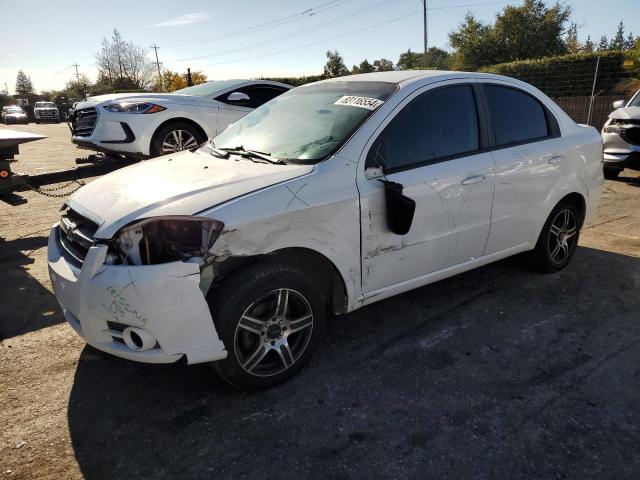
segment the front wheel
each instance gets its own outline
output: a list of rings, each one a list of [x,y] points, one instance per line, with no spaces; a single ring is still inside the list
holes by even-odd
[[[556,206],[549,216],[541,232],[535,248],[531,253],[532,266],[539,271],[547,273],[556,272],[565,268],[570,262],[577,248],[581,224],[581,215],[575,205],[569,202],[563,202]]]
[[[157,131],[153,138],[151,146],[151,152],[152,156],[166,155],[185,150],[190,150],[194,149],[203,143],[207,139],[197,128],[190,124],[182,122],[175,122],[166,125]]]
[[[210,303],[216,328],[228,352],[227,358],[212,364],[222,378],[234,387],[249,390],[271,387],[288,379],[297,373],[309,359],[315,350],[324,327],[325,305],[318,291],[304,274],[289,266],[264,263],[248,267],[231,275],[212,296]]]

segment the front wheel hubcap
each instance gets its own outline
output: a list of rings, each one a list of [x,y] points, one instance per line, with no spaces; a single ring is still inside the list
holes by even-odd
[[[292,367],[300,358],[307,348],[313,332],[314,318],[310,303],[301,293],[291,289],[281,288],[270,292],[252,303],[244,312],[237,325],[234,338],[234,352],[241,367],[249,374],[264,377],[276,375]]]
[[[174,130],[168,133],[163,140],[162,145],[162,150],[163,154],[167,154],[190,149],[196,147],[198,144],[196,138],[189,132],[185,130],[181,130]]]
[[[578,225],[576,217],[571,209],[566,208],[558,212],[551,223],[549,234],[548,249],[551,261],[556,264],[560,265],[566,262],[576,242],[578,229]]]

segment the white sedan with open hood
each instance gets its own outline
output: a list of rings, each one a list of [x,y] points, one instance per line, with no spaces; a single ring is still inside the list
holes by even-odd
[[[126,93],[95,96],[77,104],[69,119],[72,132],[72,142],[81,147],[101,152],[114,153],[135,158],[147,158],[195,148],[259,106],[289,90],[291,86],[277,82],[258,80],[226,80],[213,81],[179,90],[172,93]]]
[[[594,128],[576,124],[552,100],[528,84],[505,77],[475,73],[404,71],[348,76],[299,87],[277,97],[234,124],[196,152],[182,152],[128,167],[89,183],[70,198],[49,237],[48,258],[52,286],[71,327],[92,346],[118,356],[142,362],[211,362],[223,378],[239,388],[266,388],[290,377],[304,365],[322,338],[326,313],[342,314],[423,285],[527,250],[538,270],[555,273],[568,265],[576,249],[581,225],[596,209],[603,185],[601,137]]]

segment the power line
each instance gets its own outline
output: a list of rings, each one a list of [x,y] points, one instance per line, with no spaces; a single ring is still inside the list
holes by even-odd
[[[378,23],[339,35],[285,49],[244,58],[213,63],[205,66],[214,66],[245,61],[279,54],[324,43],[330,41],[346,37],[358,33],[407,18],[423,12],[422,8],[400,16]],[[476,6],[507,3],[513,3],[512,0],[502,0],[498,1],[484,2],[460,5],[453,5],[442,7],[435,7],[428,10],[438,10]]]
[[[279,36],[271,39],[224,51],[218,53],[178,59],[172,60],[176,62],[196,60],[200,60],[206,58],[210,58],[224,55],[269,44],[301,34],[306,34],[314,31],[321,30],[328,27],[333,27],[342,23],[348,22],[360,17],[368,15],[389,7],[393,5],[407,0],[385,0],[373,5],[356,11],[346,18],[342,17],[333,19],[310,28],[300,30]]]
[[[189,42],[184,42],[171,45],[171,47],[178,47],[203,44],[225,39],[234,38],[238,36],[245,35],[277,26],[307,17],[314,16],[319,13],[332,9],[345,4],[352,0],[332,0],[322,4],[312,7],[300,12],[249,27],[205,40]]]

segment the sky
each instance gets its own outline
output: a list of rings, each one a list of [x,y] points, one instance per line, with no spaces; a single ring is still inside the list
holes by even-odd
[[[2,39],[0,43],[0,91],[7,85],[9,92],[13,93],[17,71],[22,68],[30,77],[37,91],[63,88],[75,72],[74,62],[79,65],[78,70],[94,80],[97,73],[94,56],[103,37],[109,37],[116,27],[125,39],[148,49],[150,58],[155,59],[151,45],[156,43],[162,67],[185,73],[187,67],[204,72],[210,80],[232,78],[255,78],[263,76],[296,76],[322,73],[327,49],[338,50],[349,68],[366,58],[370,61],[383,57],[396,62],[400,53],[407,50],[422,51],[422,0],[236,0],[232,2],[220,0],[155,0],[151,1],[111,0],[99,3],[85,0],[0,0]],[[564,0],[573,10],[572,20],[577,23],[582,42],[589,33],[596,44],[602,35],[613,36],[620,20],[624,20],[627,30],[640,35],[640,0]],[[507,5],[519,5],[521,1],[461,0],[428,0],[428,45],[449,49],[447,33],[458,28],[467,10],[488,23]],[[32,12],[26,21],[24,12]]]

